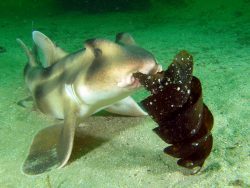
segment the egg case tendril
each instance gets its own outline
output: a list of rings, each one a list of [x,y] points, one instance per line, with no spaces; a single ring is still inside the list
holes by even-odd
[[[152,118],[159,126],[153,129],[153,130],[162,140],[171,145],[164,149],[165,153],[176,158],[180,158],[177,163],[180,166],[190,169],[194,169],[195,167],[199,167],[199,169],[203,166],[204,162],[211,152],[213,141],[211,131],[213,124],[213,118],[212,114],[208,108],[203,102],[202,95],[202,89],[201,84],[198,78],[192,76],[193,66],[193,58],[189,53],[183,50],[177,54],[167,70],[158,73],[154,75],[147,75],[137,72],[134,75],[146,89],[150,91],[152,95],[143,100],[142,104],[145,109]]]

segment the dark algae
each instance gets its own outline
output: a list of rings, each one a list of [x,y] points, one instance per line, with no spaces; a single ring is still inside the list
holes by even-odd
[[[189,169],[193,169],[195,174],[200,170],[211,151],[213,142],[211,131],[213,124],[213,117],[207,106],[203,103],[202,94],[202,88],[199,79],[192,75],[193,67],[193,58],[187,51],[182,51],[177,54],[167,70],[158,73],[153,75],[147,75],[137,72],[134,75],[146,89],[150,91],[151,95],[142,101],[143,106],[152,118],[159,126],[153,129],[153,130],[162,140],[171,145],[165,148],[164,152],[169,155],[179,159],[177,163],[178,165]]]

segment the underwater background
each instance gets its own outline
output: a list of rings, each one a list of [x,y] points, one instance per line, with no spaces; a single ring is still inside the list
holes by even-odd
[[[94,187],[113,188],[122,187],[250,187],[250,64],[250,0],[244,0],[135,0],[42,0],[9,0],[0,2],[0,175],[0,188],[31,187],[45,188]],[[152,52],[165,70],[171,62],[175,54],[184,49],[190,52],[194,58],[194,74],[201,80],[203,91],[203,99],[214,115],[214,126],[212,130],[214,141],[212,152],[205,162],[202,171],[195,175],[186,175],[181,167],[176,164],[176,159],[164,154],[163,150],[167,145],[152,130],[157,124],[149,117],[130,117],[112,116],[100,113],[87,119],[85,127],[80,127],[77,133],[78,141],[74,148],[69,164],[59,170],[55,170],[36,176],[28,176],[23,174],[21,168],[34,135],[41,129],[54,124],[58,121],[32,109],[32,105],[25,109],[17,105],[18,101],[28,96],[28,92],[23,79],[23,69],[26,63],[26,57],[16,42],[16,38],[20,38],[31,46],[31,34],[32,30],[39,30],[51,38],[58,45],[67,51],[72,52],[83,47],[83,42],[90,38],[103,38],[114,40],[116,33],[123,32],[129,32],[140,46]],[[133,95],[138,103],[150,94],[142,89]]]

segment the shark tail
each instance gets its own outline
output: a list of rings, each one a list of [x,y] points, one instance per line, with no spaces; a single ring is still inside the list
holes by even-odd
[[[32,50],[31,50],[26,46],[22,40],[18,38],[17,40],[16,38],[17,43],[21,46],[25,53],[28,59],[28,63],[31,67],[35,67],[39,64],[36,63],[36,58],[35,58],[33,53]]]

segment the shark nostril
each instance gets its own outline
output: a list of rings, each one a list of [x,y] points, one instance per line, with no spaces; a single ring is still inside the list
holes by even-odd
[[[135,78],[131,75],[131,83],[135,82]]]
[[[133,83],[134,81],[134,76],[133,78],[132,74],[129,74],[126,79],[127,84],[129,84],[129,85]]]

